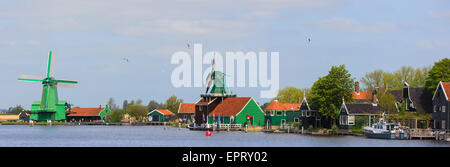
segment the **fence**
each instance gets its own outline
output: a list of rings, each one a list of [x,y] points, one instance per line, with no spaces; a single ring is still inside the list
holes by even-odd
[[[221,128],[226,128],[229,129],[227,128],[233,129],[238,128],[242,128],[242,125],[240,124],[220,124],[219,128],[220,127]],[[212,125],[215,126],[217,129],[218,127],[218,124],[216,123]]]

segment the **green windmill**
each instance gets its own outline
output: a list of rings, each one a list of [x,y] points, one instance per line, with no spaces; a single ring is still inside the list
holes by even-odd
[[[225,75],[227,75],[223,73],[215,70],[215,59],[213,59],[213,63],[212,66],[211,71],[208,75],[206,81],[207,88],[206,90],[206,94],[208,94],[208,92],[212,84],[211,92],[210,90],[209,94],[213,96],[234,96],[236,95],[232,95],[229,89],[226,84]]]
[[[35,101],[32,103],[31,110],[23,111],[30,114],[30,120],[41,121],[66,120],[66,113],[70,112],[70,105],[66,101],[62,101],[58,100],[57,87],[76,87],[77,81],[61,80],[56,80],[54,77],[54,64],[55,66],[54,56],[52,56],[52,51],[49,52],[48,60],[47,73],[46,77],[42,77],[25,75],[19,75],[18,80],[22,81],[37,82],[42,82],[43,86],[42,96],[40,101]]]

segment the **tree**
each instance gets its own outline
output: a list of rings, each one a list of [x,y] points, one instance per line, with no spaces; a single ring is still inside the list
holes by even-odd
[[[151,100],[147,106],[148,107],[148,111],[154,111],[152,110],[157,109],[161,107],[162,105],[155,101],[156,100]]]
[[[119,109],[115,109],[111,111],[111,115],[110,116],[111,122],[120,122],[123,118],[124,114],[124,110]]]
[[[385,73],[384,71],[380,69],[381,70],[376,70],[372,72],[366,73],[364,77],[362,79],[361,77],[361,81],[366,87],[366,91],[370,91],[374,89],[375,87],[379,87],[384,86],[384,79]]]
[[[147,107],[142,105],[136,104],[129,104],[126,108],[127,113],[132,117],[134,117],[139,121],[143,121],[146,117],[148,113]]]
[[[383,111],[384,111],[388,114],[390,114],[390,111],[392,111],[396,110],[396,104],[395,106],[396,100],[395,96],[389,93],[385,93],[385,94],[381,96],[378,98],[380,107],[381,107]]]
[[[303,94],[304,92],[300,89],[290,86],[291,87],[286,87],[278,91],[278,93],[276,99],[281,103],[299,103],[299,99],[301,99],[303,98]]]
[[[343,99],[347,102],[353,102],[352,96],[354,80],[345,68],[345,65],[341,65],[339,66],[333,66],[327,75],[318,79],[313,85],[311,92],[311,102],[312,106],[318,107],[318,112],[324,116],[331,119],[333,125],[336,119]]]
[[[126,113],[126,108],[128,104],[128,101],[126,100],[124,100],[122,108]]]
[[[139,98],[136,102],[136,104],[142,105],[142,100],[140,99]]]
[[[425,88],[426,88],[434,93],[434,92],[436,89],[439,82],[450,82],[450,60],[449,58],[445,58],[435,63],[429,71],[427,76],[425,80]]]
[[[365,91],[373,91],[376,87],[391,90],[400,90],[404,81],[408,82],[411,87],[423,87],[425,83],[425,76],[428,76],[429,67],[418,68],[414,69],[413,67],[409,66],[402,66],[401,68],[393,72],[386,72],[380,69],[372,72],[366,73],[366,75],[361,78],[361,82],[365,85]]]
[[[10,112],[13,114],[20,114],[24,109],[21,105],[17,105],[17,106],[10,108]]]
[[[107,104],[108,104],[111,110],[118,108],[117,107],[116,103],[115,105],[115,100],[111,97],[110,97]]]
[[[184,102],[183,101],[182,99],[178,99],[175,95],[173,95],[167,99],[165,104],[163,104],[162,108],[167,109],[174,113],[177,113],[178,111],[179,105]]]
[[[263,108],[263,110],[272,102],[268,102],[264,103],[264,104],[260,106],[262,110]]]

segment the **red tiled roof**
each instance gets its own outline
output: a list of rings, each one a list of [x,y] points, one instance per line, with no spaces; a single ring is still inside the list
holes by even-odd
[[[163,114],[164,115],[173,115],[175,114],[166,109],[157,109],[155,110]]]
[[[195,113],[195,104],[191,103],[182,103],[179,108],[178,113]]]
[[[442,82],[442,83],[443,91],[444,89],[446,96],[447,94],[447,99],[449,99],[450,93],[450,82]]]
[[[354,99],[370,99],[371,97],[371,93],[369,92],[359,92],[359,94],[354,91],[352,97]]]
[[[251,98],[249,97],[228,97],[213,110],[209,115],[213,115],[218,116],[218,115],[225,116],[235,116],[244,108]]]
[[[72,113],[67,116],[99,116],[100,112],[105,109],[103,108],[71,108]]]
[[[278,110],[276,111],[285,110],[298,110],[300,106],[300,104],[295,104],[281,103],[276,100],[275,100],[264,109],[266,110]]]

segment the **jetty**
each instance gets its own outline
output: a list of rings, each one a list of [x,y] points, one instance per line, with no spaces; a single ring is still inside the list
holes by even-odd
[[[439,140],[450,141],[450,130],[445,130],[427,129],[410,129],[409,131],[411,140],[415,139],[424,140],[428,139],[429,140]]]

